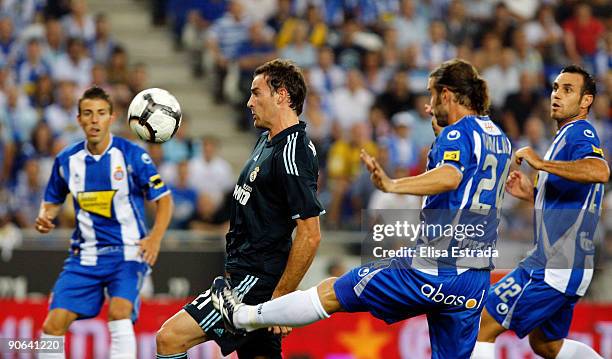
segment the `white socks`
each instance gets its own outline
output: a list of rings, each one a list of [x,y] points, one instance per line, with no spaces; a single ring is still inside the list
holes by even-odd
[[[108,325],[111,337],[110,358],[113,359],[136,359],[136,341],[132,323],[130,319],[123,319],[121,320],[109,321]]]
[[[62,336],[58,336],[46,334],[43,331],[40,338],[43,339],[61,339],[61,344],[62,352],[60,353],[39,353],[38,356],[39,359],[65,359],[65,338],[62,334]]]
[[[561,349],[555,359],[572,359],[576,358],[587,359],[603,359],[600,355],[596,353],[593,349],[586,345],[580,342],[568,339],[564,339]]]
[[[471,359],[495,359],[495,344],[487,342],[481,342],[477,341],[475,345],[474,349],[472,353]]]
[[[319,298],[316,286],[304,291],[296,291],[270,301],[255,306],[245,305],[241,306],[234,313],[233,318],[235,326],[250,331],[277,325],[293,327],[306,325],[329,317],[323,308]]]

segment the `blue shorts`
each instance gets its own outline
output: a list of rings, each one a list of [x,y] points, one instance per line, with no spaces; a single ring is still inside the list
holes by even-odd
[[[50,309],[62,308],[78,314],[78,319],[85,319],[97,316],[101,309],[104,302],[106,289],[109,297],[120,297],[130,301],[133,305],[132,318],[133,323],[137,320],[140,303],[139,293],[145,277],[149,270],[148,263],[141,262],[120,260],[102,265],[88,266],[80,265],[78,257],[70,257],[66,261],[63,269],[53,288]]]
[[[432,358],[470,358],[478,333],[480,317],[490,280],[490,272],[486,270],[469,270],[459,275],[432,275],[404,266],[400,260],[390,259],[371,263],[353,269],[338,279],[334,285],[335,294],[343,309],[349,312],[368,312],[389,324],[423,314],[427,315],[432,352]]]
[[[554,340],[565,338],[568,334],[572,319],[573,309],[580,297],[565,295],[544,282],[543,274],[537,274],[518,267],[490,288],[486,304],[486,309],[491,316],[506,329],[513,330],[519,338],[523,338],[535,329],[540,328],[547,339]]]

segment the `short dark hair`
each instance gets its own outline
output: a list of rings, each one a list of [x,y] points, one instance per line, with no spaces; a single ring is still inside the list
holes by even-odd
[[[583,84],[581,90],[581,96],[585,94],[591,95],[595,97],[597,93],[596,82],[592,75],[588,73],[585,69],[578,65],[573,64],[563,68],[560,73],[573,73],[580,74],[583,79]]]
[[[454,93],[458,103],[467,107],[474,111],[479,115],[485,115],[489,113],[490,101],[486,81],[480,77],[475,67],[465,60],[457,59],[453,59],[443,63],[429,75],[434,81],[434,87],[439,93],[445,86]]]
[[[113,114],[113,105],[109,95],[105,90],[97,86],[92,86],[85,91],[81,97],[78,102],[78,114],[81,115],[81,101],[88,99],[98,99],[103,100],[107,102],[110,108],[110,113]]]
[[[275,92],[280,88],[284,88],[288,91],[290,99],[290,107],[295,111],[298,116],[302,113],[303,105],[307,91],[307,87],[301,69],[293,62],[289,60],[280,59],[276,59],[265,63],[257,68],[254,72],[254,76],[262,74],[267,78],[267,82],[273,92]]]

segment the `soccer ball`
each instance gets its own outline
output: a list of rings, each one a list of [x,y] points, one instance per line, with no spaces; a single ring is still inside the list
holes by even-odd
[[[131,129],[140,139],[148,142],[159,143],[166,142],[174,136],[180,125],[182,116],[180,106],[177,100],[172,94],[165,90],[157,88],[150,88],[144,90],[137,94],[131,102],[128,109],[128,122]]]

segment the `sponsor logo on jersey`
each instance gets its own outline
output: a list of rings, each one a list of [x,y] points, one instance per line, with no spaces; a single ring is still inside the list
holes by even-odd
[[[459,161],[460,155],[460,151],[458,150],[454,151],[445,151],[443,155],[443,160],[455,161]]]
[[[604,154],[602,149],[597,147],[593,145],[592,144],[592,149],[593,153],[597,154],[601,156],[605,155]]]
[[[121,166],[117,166],[114,172],[113,173],[113,177],[116,181],[120,181],[123,180],[125,174]]]
[[[508,313],[509,309],[508,305],[505,303],[499,303],[498,305],[497,303],[496,309],[497,313],[501,315],[505,315]]]
[[[358,275],[361,277],[363,277],[369,273],[370,271],[369,267],[365,267],[361,268],[358,272]]]
[[[111,190],[107,191],[102,191],[80,192],[77,193],[77,201],[81,209],[86,211],[92,213],[102,216],[106,218],[110,218],[112,214],[112,204],[114,196],[117,191],[115,190]]]
[[[260,167],[258,166],[250,173],[249,178],[250,182],[256,181],[255,180],[257,176],[259,171],[260,171]]]
[[[485,290],[482,291],[482,295],[480,300],[473,298],[467,298],[463,295],[447,294],[443,293],[442,290],[443,285],[439,284],[437,288],[429,284],[425,284],[421,286],[421,294],[436,303],[442,303],[447,305],[454,306],[464,307],[468,309],[471,309],[479,307],[484,297]]]
[[[451,130],[447,135],[447,139],[450,140],[456,140],[460,138],[461,134],[458,130]]]
[[[589,129],[585,129],[583,133],[586,137],[593,138],[595,137],[593,132]]]
[[[233,197],[242,205],[246,205],[250,197],[252,188],[245,184],[242,186],[235,185],[235,189],[233,193]]]

